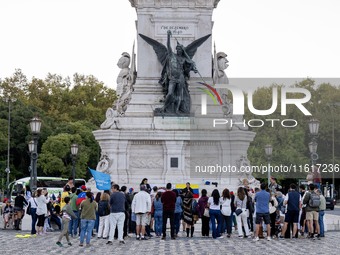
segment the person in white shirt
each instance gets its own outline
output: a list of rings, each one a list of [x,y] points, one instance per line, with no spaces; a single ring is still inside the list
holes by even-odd
[[[136,236],[137,240],[146,240],[145,233],[145,225],[148,224],[148,215],[146,215],[151,213],[151,199],[150,194],[146,192],[147,187],[143,184],[141,185],[140,186],[140,192],[137,193],[134,197],[131,206],[132,212],[136,214]]]
[[[35,199],[37,203],[37,208],[36,212],[38,220],[37,227],[37,235],[43,235],[43,230],[46,214],[47,216],[47,204],[50,200],[49,196],[48,195],[47,190],[38,189],[37,192],[37,198]]]
[[[229,190],[227,188],[225,189],[224,189],[222,193],[222,197],[220,199],[221,209],[222,219],[222,223],[223,221],[226,223],[227,237],[230,238],[232,229],[232,221],[231,214],[232,210],[231,209],[231,198]],[[224,232],[224,230],[220,231],[223,232]]]

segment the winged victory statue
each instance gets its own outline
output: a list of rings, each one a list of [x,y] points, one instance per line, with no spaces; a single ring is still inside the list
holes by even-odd
[[[176,53],[173,52],[170,41],[172,34],[169,29],[167,32],[167,47],[161,43],[142,34],[139,34],[145,41],[153,47],[159,61],[163,67],[160,80],[159,81],[163,88],[164,98],[164,103],[163,107],[155,109],[155,114],[170,115],[176,114],[177,115],[181,114],[185,115],[190,113],[191,101],[187,82],[190,78],[190,71],[198,72],[195,63],[192,59],[196,52],[198,47],[204,43],[211,35],[210,34],[202,37],[194,41],[184,48],[177,40]]]

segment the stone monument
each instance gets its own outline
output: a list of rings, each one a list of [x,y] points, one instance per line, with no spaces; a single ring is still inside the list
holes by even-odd
[[[214,182],[222,188],[227,187],[233,190],[239,185],[240,173],[221,171],[222,167],[232,166],[237,169],[247,153],[248,148],[255,135],[244,127],[229,128],[224,125],[213,127],[214,119],[229,117],[235,118],[232,114],[232,105],[225,95],[224,103],[221,99],[219,104],[214,104],[212,100],[208,102],[207,114],[202,114],[202,92],[209,88],[213,89],[213,78],[228,80],[225,71],[227,65],[226,54],[221,52],[213,54],[211,37],[213,24],[212,17],[213,10],[217,7],[219,0],[129,0],[137,13],[136,29],[137,35],[137,63],[135,63],[134,50],[130,54],[125,51],[122,55],[122,63],[118,64],[121,69],[117,82],[119,98],[107,112],[105,122],[101,125],[101,129],[93,132],[101,148],[101,159],[96,170],[110,173],[113,182],[135,188],[145,176],[151,184],[163,185],[168,182],[181,183],[189,182],[201,185]],[[164,76],[164,62],[155,49],[161,45],[167,50],[172,49],[183,50],[164,60],[182,66],[181,80],[173,82],[182,92],[174,95],[176,101],[169,101],[169,86],[164,88],[160,79],[169,78],[169,72]],[[204,37],[193,55],[187,52],[188,47]],[[218,61],[216,68],[213,61]],[[214,166],[217,171],[212,172]],[[203,169],[210,169],[208,173]]]

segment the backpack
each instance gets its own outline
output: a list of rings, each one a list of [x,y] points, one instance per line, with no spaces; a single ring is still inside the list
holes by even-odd
[[[314,192],[311,192],[310,194],[309,203],[308,203],[310,207],[314,208],[318,208],[319,207],[321,202],[320,200],[320,196]]]
[[[192,213],[196,215],[198,214],[198,204],[196,200],[194,199],[192,199],[191,210]]]

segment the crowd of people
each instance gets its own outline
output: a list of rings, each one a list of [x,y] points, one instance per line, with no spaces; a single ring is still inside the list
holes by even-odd
[[[303,236],[313,239],[319,239],[325,236],[323,218],[326,207],[326,201],[320,190],[314,184],[310,184],[307,191],[303,184],[298,188],[294,183],[290,185],[289,191],[284,195],[281,186],[277,184],[276,179],[272,177],[269,187],[264,183],[253,190],[248,185],[247,180],[234,192],[226,188],[221,191],[214,189],[209,196],[206,189],[201,189],[201,195],[197,201],[194,197],[194,192],[189,182],[184,189],[173,189],[171,183],[167,183],[165,188],[152,187],[148,183],[145,177],[140,184],[138,192],[134,192],[133,188],[121,187],[117,184],[112,184],[112,189],[94,194],[84,185],[78,189],[74,187],[72,177],[59,197],[54,199],[49,196],[46,189],[37,189],[34,194],[22,191],[15,199],[13,207],[10,200],[6,200],[1,210],[4,218],[4,227],[6,228],[11,214],[15,211],[14,227],[19,230],[20,222],[25,206],[29,205],[29,213],[32,219],[31,234],[44,235],[51,226],[51,220],[55,223],[61,231],[56,244],[63,247],[62,240],[65,236],[68,245],[72,245],[71,239],[79,238],[79,246],[90,246],[91,238],[105,239],[107,245],[112,245],[115,239],[121,244],[125,244],[127,237],[134,237],[138,240],[146,240],[153,237],[163,240],[167,239],[167,230],[168,218],[170,225],[170,237],[173,241],[179,237],[193,238],[195,231],[195,225],[200,219],[201,225],[200,236],[215,238],[252,238],[257,241],[264,237],[264,232],[268,241],[273,239],[296,238]],[[182,225],[183,234],[179,234]]]

